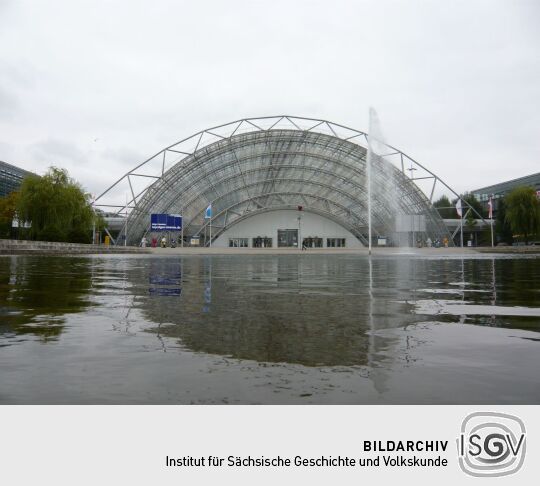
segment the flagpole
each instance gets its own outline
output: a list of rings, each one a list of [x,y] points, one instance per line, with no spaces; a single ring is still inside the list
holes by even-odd
[[[464,213],[463,212],[463,208],[461,196],[460,196],[458,200],[459,207],[460,225],[460,230],[461,228],[460,235],[460,240],[461,248],[463,248],[463,217]]]
[[[212,219],[212,213],[213,209],[212,207],[212,203],[210,203],[210,205],[206,208],[205,215],[205,219],[209,219],[209,226],[208,224],[209,231],[209,245],[207,246],[211,247],[212,239],[211,227]],[[205,227],[205,236],[206,234],[206,225]],[[205,245],[206,243],[206,236],[205,238]]]
[[[462,211],[462,215],[460,216],[461,234],[460,241],[461,239],[461,248],[463,248],[463,208]]]

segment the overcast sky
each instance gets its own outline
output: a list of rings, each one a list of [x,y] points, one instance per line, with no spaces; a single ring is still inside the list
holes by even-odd
[[[377,109],[387,141],[429,167],[459,192],[540,171],[540,1],[335,1],[256,0],[246,1],[73,1],[40,1],[0,0],[0,160],[43,174],[49,165],[63,166],[91,192],[98,193],[132,167],[164,147],[204,128],[245,117],[284,114],[322,118],[367,131],[369,105]]]

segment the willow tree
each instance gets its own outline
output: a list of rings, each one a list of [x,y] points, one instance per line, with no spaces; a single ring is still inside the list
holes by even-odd
[[[89,201],[89,195],[85,193],[80,185],[70,177],[65,169],[51,167],[43,177],[32,175],[25,178],[20,188],[17,209],[18,218],[31,224],[28,233],[29,238],[37,240],[86,243],[91,241],[91,232],[94,219],[94,214]]]
[[[0,238],[10,238],[12,235],[12,223],[16,215],[16,208],[19,196],[18,192],[14,191],[3,197],[0,197]]]
[[[506,209],[506,218],[514,234],[521,237],[527,245],[529,240],[540,232],[540,203],[537,199],[535,189],[531,187],[523,186],[514,189],[504,197]]]

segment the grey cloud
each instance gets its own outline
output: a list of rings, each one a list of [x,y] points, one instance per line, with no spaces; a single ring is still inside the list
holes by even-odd
[[[131,167],[141,162],[149,156],[144,154],[127,147],[121,147],[119,148],[107,149],[102,151],[101,154],[104,159],[112,161],[117,163],[124,164]]]
[[[31,166],[42,162],[67,164],[72,175],[88,185],[105,185],[160,149],[202,129],[239,118],[286,113],[324,118],[366,131],[368,106],[377,107],[387,140],[443,176],[459,191],[538,171],[540,140],[536,135],[540,121],[540,8],[532,2],[482,1],[429,2],[276,0],[270,5],[261,1],[230,1],[182,2],[158,0],[153,3],[55,0],[53,9],[48,2],[0,2],[2,37],[0,45],[0,84],[7,102],[0,104],[0,141],[14,146],[20,158]]]
[[[0,88],[0,119],[10,119],[14,116],[17,111],[19,104],[16,96],[8,92],[1,87]]]
[[[53,139],[49,139],[33,144],[30,148],[30,152],[39,160],[48,163],[49,165],[74,164],[84,164],[88,161],[86,154],[75,145],[71,143]]]

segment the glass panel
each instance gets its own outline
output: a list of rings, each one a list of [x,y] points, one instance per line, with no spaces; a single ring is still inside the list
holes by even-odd
[[[283,230],[278,230],[278,247],[298,247],[298,229],[285,229]]]

